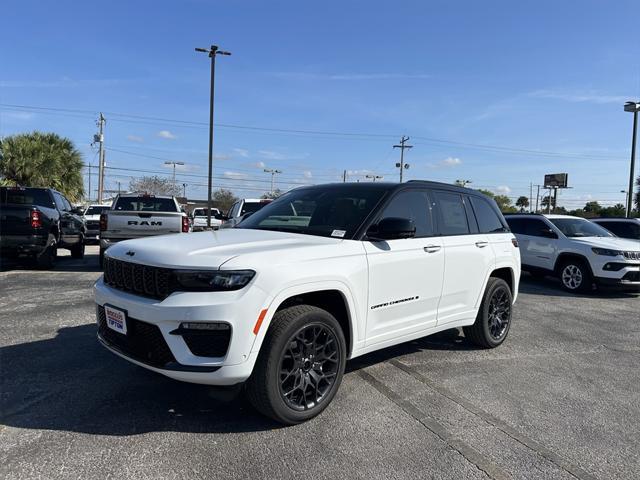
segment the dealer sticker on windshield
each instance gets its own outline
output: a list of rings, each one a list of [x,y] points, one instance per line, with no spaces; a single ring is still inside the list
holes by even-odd
[[[337,237],[342,238],[345,236],[346,232],[347,231],[341,230],[333,230],[331,234],[332,237]]]
[[[126,318],[126,314],[124,311],[105,305],[104,307],[107,326],[111,329],[119,333],[123,334],[127,334]]]

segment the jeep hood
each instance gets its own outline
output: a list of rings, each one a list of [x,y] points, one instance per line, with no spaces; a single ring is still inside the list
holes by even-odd
[[[260,254],[272,259],[279,258],[295,249],[336,245],[343,241],[339,239],[283,232],[233,228],[185,234],[164,235],[119,242],[108,249],[106,253],[108,257],[141,264],[172,268],[192,268],[197,269],[218,268],[233,258],[247,254]]]
[[[635,240],[615,237],[573,237],[569,240],[588,246],[593,247],[604,248],[613,250],[628,251],[640,251],[640,242]]]

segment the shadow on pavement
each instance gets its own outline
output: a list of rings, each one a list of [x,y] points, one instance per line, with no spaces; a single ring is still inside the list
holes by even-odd
[[[553,277],[537,278],[527,274],[522,274],[518,292],[533,295],[561,297],[578,298],[604,298],[608,299],[621,298],[636,298],[640,292],[638,291],[616,289],[612,287],[604,287],[600,286],[588,293],[572,293],[563,289],[558,279]]]
[[[68,255],[60,255],[59,252],[56,262],[55,267],[49,271],[99,272],[103,270],[99,267],[98,254],[85,253],[84,259],[74,259]],[[0,272],[13,271],[35,271],[44,272],[44,270],[38,270],[35,265],[34,261],[24,258],[19,259],[5,258],[0,258]]]
[[[122,436],[161,431],[219,433],[260,431],[280,428],[277,424],[255,412],[240,395],[224,400],[220,391],[212,387],[175,381],[131,364],[107,351],[97,343],[95,325],[61,328],[55,338],[7,346],[0,348],[0,364],[2,368],[0,391],[0,420],[3,425],[26,429],[70,431],[92,434]],[[425,349],[468,350],[473,349],[457,331],[449,331],[360,357],[347,363],[347,373],[401,355]]]

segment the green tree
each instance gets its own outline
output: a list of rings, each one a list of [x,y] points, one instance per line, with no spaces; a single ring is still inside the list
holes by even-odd
[[[519,207],[521,212],[525,210],[529,205],[529,201],[528,197],[524,196],[520,196],[516,201],[516,206]]]
[[[478,189],[479,192],[491,198],[495,201],[499,208],[501,212],[506,213],[512,213],[516,211],[516,208],[511,205],[511,201],[508,196],[504,195],[496,195],[492,192],[488,190],[482,189]]]
[[[589,216],[595,216],[599,215],[602,209],[602,208],[597,201],[591,201],[586,203],[584,208],[583,209],[586,215]]]
[[[220,189],[212,193],[212,199],[216,206],[223,212],[227,212],[230,208],[238,199],[230,190],[224,189]]]
[[[261,199],[275,199],[282,195],[285,192],[277,188],[272,192],[265,192],[261,197]]]
[[[0,177],[3,177],[3,183],[7,185],[15,185],[35,187],[49,187],[60,191],[73,201],[79,201],[83,194],[83,181],[82,172],[83,162],[81,153],[77,150],[72,141],[53,133],[46,133],[35,131],[31,133],[12,135],[0,141]]]
[[[169,195],[178,196],[181,192],[180,188],[176,185],[174,185],[171,179],[155,175],[153,176],[145,176],[130,180],[129,187],[130,191],[158,195]]]

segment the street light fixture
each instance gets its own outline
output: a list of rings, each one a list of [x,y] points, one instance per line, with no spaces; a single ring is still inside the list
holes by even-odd
[[[271,189],[270,191],[272,195],[274,191],[274,177],[277,173],[278,174],[284,173],[280,170],[274,169],[266,169],[265,167],[264,172],[266,173],[270,173],[271,175]]]
[[[374,182],[378,179],[382,179],[383,177],[384,176],[376,175],[365,175],[365,178],[370,178]]]
[[[638,113],[640,110],[640,102],[634,102],[630,101],[625,103],[624,107],[624,111],[633,113],[633,126],[632,137],[631,158],[630,171],[629,184],[627,192],[627,210],[626,214],[627,218],[631,217],[633,198],[634,177],[635,157],[636,145],[637,131]]]
[[[210,49],[202,48],[195,48],[195,52],[207,53],[211,61],[210,88],[210,105],[209,128],[209,147],[208,172],[207,221],[207,228],[211,230],[212,189],[213,150],[213,130],[214,108],[214,93],[215,71],[215,59],[217,55],[223,55],[227,56],[231,55],[231,52],[219,50],[217,45],[211,45]]]

